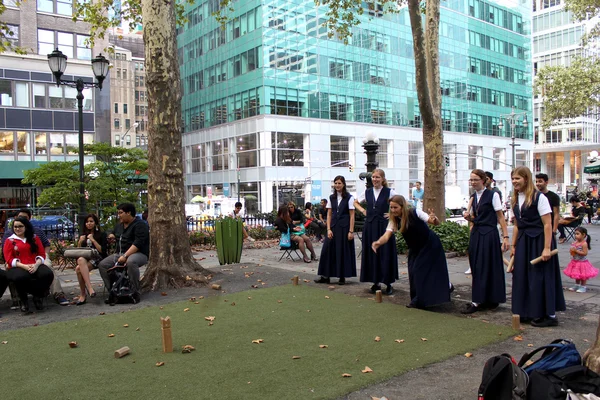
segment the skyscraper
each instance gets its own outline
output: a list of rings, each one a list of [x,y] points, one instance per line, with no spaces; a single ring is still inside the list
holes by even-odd
[[[396,191],[406,195],[414,181],[422,180],[424,166],[421,122],[416,92],[412,37],[407,8],[403,8],[396,14],[384,13],[381,6],[371,2],[346,46],[337,36],[329,37],[325,26],[325,8],[316,8],[313,1],[254,0],[235,3],[236,10],[222,29],[211,15],[220,6],[217,0],[196,3],[187,10],[189,22],[178,35],[183,93],[183,138],[188,194],[237,196],[238,190],[246,200],[249,211],[269,211],[285,200],[314,201],[331,193],[331,181],[337,175],[345,175],[350,191],[362,192],[362,185],[358,178],[365,160],[361,145],[367,131],[372,131],[380,140],[378,160]],[[520,112],[531,112],[530,7],[527,2],[461,0],[443,2],[440,27],[440,60],[444,151],[449,157],[445,183],[460,187],[464,195],[468,193],[468,171],[477,167],[493,170],[501,188],[505,188],[511,162],[510,137],[513,132],[519,146],[516,164],[530,164],[531,136],[530,131],[519,124],[512,133],[509,124],[499,130],[500,115],[511,112],[511,106]]]

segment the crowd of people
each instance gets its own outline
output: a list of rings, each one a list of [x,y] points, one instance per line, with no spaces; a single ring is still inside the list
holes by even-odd
[[[26,314],[30,311],[29,296],[31,294],[34,307],[38,311],[44,309],[44,299],[51,295],[61,305],[84,305],[89,297],[96,297],[90,278],[90,271],[97,268],[107,289],[111,287],[110,271],[116,266],[126,268],[132,288],[138,298],[140,293],[139,268],[147,263],[149,251],[149,228],[147,222],[136,215],[135,205],[124,202],[117,207],[119,221],[112,232],[103,232],[96,214],[90,214],[86,217],[84,230],[77,241],[77,247],[92,249],[89,256],[77,258],[75,268],[80,290],[80,295],[71,301],[66,298],[49,258],[51,244],[44,232],[31,224],[31,210],[23,209],[5,229],[2,241],[2,248],[5,261],[5,270],[0,269],[0,297],[9,287],[13,298],[12,309],[19,309]],[[116,254],[108,255],[109,242],[115,243]],[[106,298],[105,303],[110,303]]]

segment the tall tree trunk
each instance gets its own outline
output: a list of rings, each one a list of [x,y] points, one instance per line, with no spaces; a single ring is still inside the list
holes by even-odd
[[[197,264],[193,258],[187,232],[185,216],[185,197],[183,176],[182,145],[180,126],[181,116],[181,90],[176,41],[176,22],[174,2],[159,0],[142,0],[142,10],[144,25],[145,60],[149,118],[148,169],[149,180],[148,187],[149,221],[151,229],[149,262],[142,284],[144,289],[155,290],[171,286],[176,287],[197,282],[205,281],[204,269]]]
[[[420,0],[409,0],[408,4],[413,40],[417,92],[423,127],[423,136],[425,167],[424,176],[424,210],[432,209],[441,221],[445,221],[445,169],[443,159],[443,136],[441,116],[441,102],[439,64],[439,35],[440,5],[439,0],[427,0],[426,5],[426,29],[424,33],[420,3]]]

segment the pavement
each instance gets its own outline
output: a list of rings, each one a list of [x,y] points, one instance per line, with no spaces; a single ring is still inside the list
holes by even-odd
[[[537,328],[522,324],[521,341],[516,341],[512,337],[498,343],[474,350],[472,357],[456,356],[444,361],[423,367],[342,397],[344,399],[368,399],[385,396],[389,399],[422,399],[459,400],[475,398],[485,361],[494,355],[508,353],[519,359],[521,355],[558,338],[572,339],[582,354],[595,341],[600,311],[600,276],[588,281],[588,292],[583,294],[571,292],[565,289],[575,283],[563,275],[564,292],[568,311],[557,313],[561,325],[553,328]],[[213,281],[222,285],[224,291],[218,292],[207,288],[186,288],[169,290],[166,297],[158,293],[143,294],[142,302],[137,305],[118,305],[111,308],[102,302],[102,281],[97,271],[92,271],[91,280],[99,295],[81,307],[73,306],[61,307],[49,301],[45,311],[24,316],[17,312],[9,310],[10,300],[7,292],[0,302],[0,331],[35,326],[41,324],[93,316],[100,312],[113,313],[142,308],[186,299],[193,295],[217,296],[226,293],[248,290],[257,282],[254,278],[261,278],[265,287],[287,284],[295,274],[307,284],[318,286],[328,291],[328,285],[316,285],[311,280],[317,277],[318,262],[306,263],[301,260],[279,259],[282,253],[275,241],[257,243],[245,242],[240,265],[219,265],[216,250],[195,249],[194,256],[202,266],[214,273]],[[450,279],[457,289],[452,295],[452,302],[428,311],[449,313],[461,318],[474,318],[486,323],[511,325],[510,296],[512,286],[511,275],[507,274],[506,284],[508,302],[494,311],[485,311],[466,316],[459,313],[470,300],[471,276],[464,273],[468,268],[468,258],[448,254],[448,265]],[[399,255],[399,279],[394,285],[394,295],[384,297],[384,301],[403,306],[409,302],[406,255]],[[592,240],[591,249],[588,258],[593,266],[600,267],[600,225],[585,225]],[[345,286],[336,285],[334,290],[358,296],[373,297],[367,292],[372,283],[360,283],[357,278],[349,278]],[[78,295],[77,279],[73,270],[66,270],[58,274],[67,297]],[[561,268],[565,268],[570,260],[569,243],[558,245]],[[321,245],[314,242],[315,252],[320,255]],[[357,255],[361,250],[360,240],[356,239]],[[360,276],[360,258],[357,258],[357,268]],[[249,280],[248,272],[256,273]]]

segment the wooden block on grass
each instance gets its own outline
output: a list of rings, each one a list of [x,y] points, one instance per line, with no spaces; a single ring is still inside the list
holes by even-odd
[[[517,330],[521,329],[520,328],[520,316],[516,314],[513,314],[512,317],[512,329]]]
[[[172,342],[171,323],[170,317],[167,316],[166,318],[161,318],[161,322],[162,342],[163,352],[168,353],[172,352],[173,350]]]
[[[130,352],[130,348],[126,346],[125,346],[121,348],[117,350],[116,350],[114,354],[115,358],[121,358],[129,354]]]
[[[376,302],[378,303],[382,303],[382,292],[381,290],[377,290],[376,293]]]
[[[299,282],[299,276],[295,276],[292,278],[293,284],[293,286],[298,286]]]
[[[213,284],[212,287],[212,289],[217,290],[221,290],[221,285],[215,284]]]

